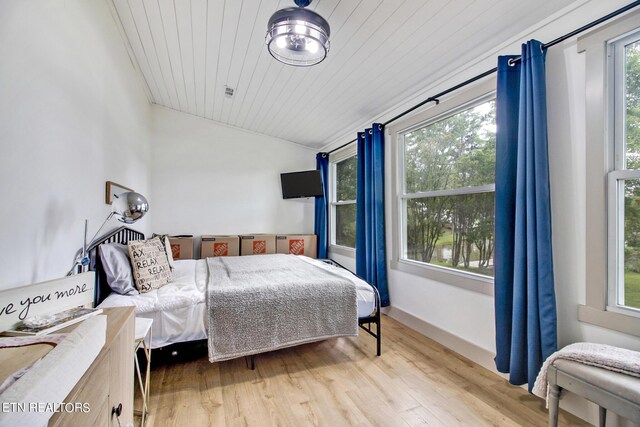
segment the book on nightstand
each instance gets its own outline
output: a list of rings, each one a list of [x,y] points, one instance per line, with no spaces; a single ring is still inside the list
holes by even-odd
[[[36,316],[32,318],[26,319],[18,324],[13,328],[2,332],[1,335],[8,336],[36,336],[45,335],[61,329],[79,322],[88,318],[102,313],[102,309],[77,307],[60,313],[44,316]]]

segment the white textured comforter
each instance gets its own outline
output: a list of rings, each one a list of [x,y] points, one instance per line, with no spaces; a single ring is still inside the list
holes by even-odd
[[[209,281],[207,293],[209,361],[214,362],[260,353],[334,337],[358,335],[357,310],[356,284],[351,280],[304,261],[295,255],[280,254],[208,258]]]

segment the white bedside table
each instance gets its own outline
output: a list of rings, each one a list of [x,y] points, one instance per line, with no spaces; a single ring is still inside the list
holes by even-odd
[[[150,389],[150,370],[151,356],[152,334],[152,328],[153,320],[147,318],[135,317],[135,323],[134,354],[137,377],[142,397],[143,403],[141,414],[141,426],[145,425],[146,418],[148,414],[148,405]],[[137,352],[141,347],[143,348],[147,361],[146,371],[144,381],[143,381],[137,356]]]

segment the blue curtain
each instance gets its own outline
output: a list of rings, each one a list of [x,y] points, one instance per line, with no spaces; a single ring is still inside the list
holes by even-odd
[[[521,62],[509,64],[513,56],[499,56],[496,110],[497,133],[496,137],[495,272],[496,366],[499,371],[510,375],[510,383],[519,385],[527,382],[530,392],[544,360],[557,349],[556,315],[552,255],[549,177],[547,138],[545,63],[545,53],[540,42],[533,40],[522,46]]]
[[[356,208],[356,274],[377,288],[380,294],[382,306],[389,306],[389,300],[387,281],[385,233],[384,198],[384,127],[380,124],[373,124],[372,128],[358,134],[357,145],[357,185]]]
[[[314,232],[317,236],[318,250],[318,259],[324,259],[328,258],[328,205],[327,201],[328,191],[328,169],[329,157],[327,153],[318,153],[316,157],[316,167],[321,173],[323,189],[323,196],[316,196],[315,201],[315,219]]]

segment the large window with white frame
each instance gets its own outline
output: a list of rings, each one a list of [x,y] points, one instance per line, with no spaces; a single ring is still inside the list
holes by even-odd
[[[584,55],[585,71],[585,149],[585,181],[587,190],[585,196],[585,245],[586,249],[585,278],[585,301],[578,306],[578,320],[640,337],[640,25],[640,10],[634,10],[578,38],[578,52]]]
[[[331,198],[330,204],[331,208],[330,225],[332,245],[347,248],[355,249],[356,237],[356,196],[357,174],[357,157],[354,150],[350,150],[330,160],[330,173],[332,185]]]
[[[451,109],[401,132],[397,135],[400,173],[400,190],[399,197],[401,249],[400,260],[442,270],[449,270],[489,278],[493,276],[495,166],[495,95],[487,95]]]
[[[607,309],[640,317],[640,30],[616,39],[610,40],[607,45],[609,102],[609,110],[612,114],[612,122],[609,148],[612,152],[612,169],[608,174],[608,247],[609,255]]]

